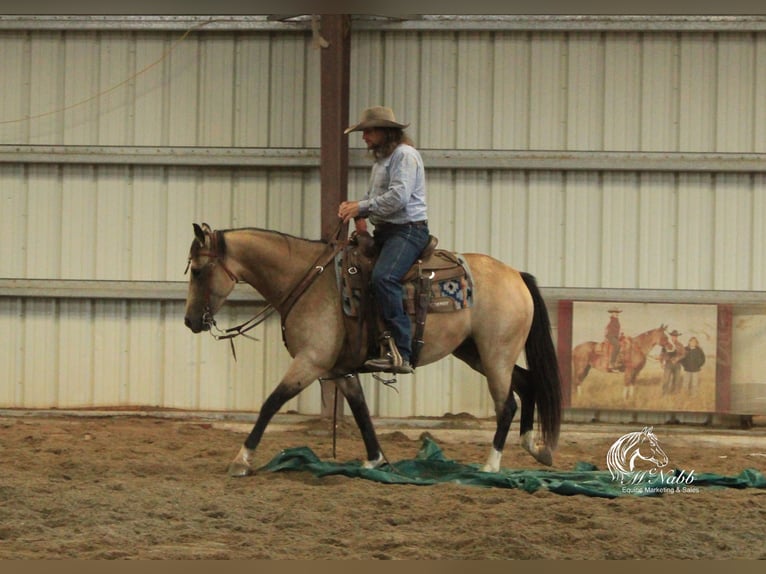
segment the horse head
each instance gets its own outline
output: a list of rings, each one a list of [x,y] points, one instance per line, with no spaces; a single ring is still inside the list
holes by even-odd
[[[221,231],[213,231],[205,222],[201,226],[194,223],[193,227],[195,236],[190,248],[187,269],[190,275],[186,303],[184,323],[195,333],[209,330],[215,323],[213,316],[217,313],[236,284],[237,278],[226,265],[226,245]]]
[[[655,345],[664,346],[670,342],[666,333],[667,325],[663,323],[659,327],[646,331],[637,337],[641,349],[644,354],[648,353]]]
[[[656,344],[665,347],[669,342],[669,340],[666,332],[668,325],[663,323],[656,330],[658,337]]]

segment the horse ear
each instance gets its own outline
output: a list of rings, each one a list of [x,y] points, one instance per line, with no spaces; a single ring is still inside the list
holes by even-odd
[[[210,234],[214,232],[213,231],[212,229],[207,223],[203,222],[202,224],[202,228],[203,230],[206,234]]]
[[[206,245],[205,244],[205,234],[202,228],[197,224],[193,222],[193,227],[196,241],[202,246]]]

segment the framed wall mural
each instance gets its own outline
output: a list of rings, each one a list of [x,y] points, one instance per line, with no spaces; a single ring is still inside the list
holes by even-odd
[[[723,329],[718,305],[615,302],[593,302],[561,301],[559,308],[559,361],[563,382],[564,405],[570,408],[656,411],[665,412],[722,412],[727,410],[728,382],[725,365],[720,364],[723,355],[727,365],[731,338],[725,319],[731,315],[724,313]]]
[[[733,319],[731,397],[732,409],[738,413],[762,415],[766,415],[766,353],[764,353],[764,341],[766,341],[766,312],[761,308],[736,315]]]

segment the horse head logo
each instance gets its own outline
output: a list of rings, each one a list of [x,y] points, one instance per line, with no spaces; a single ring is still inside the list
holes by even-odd
[[[643,470],[647,463],[654,464],[654,469],[663,467],[668,464],[668,458],[660,446],[657,437],[653,434],[653,427],[645,427],[642,431],[629,433],[618,439],[610,448],[607,454],[607,465],[613,480],[619,479],[622,484],[635,472]]]

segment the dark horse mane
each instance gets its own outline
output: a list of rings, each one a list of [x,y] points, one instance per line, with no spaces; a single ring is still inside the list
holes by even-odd
[[[294,235],[284,232],[276,230],[253,227],[243,227],[239,228],[231,228],[219,230],[221,234],[228,232],[248,231],[275,235],[281,237],[286,243],[288,249],[288,253],[292,253],[290,240],[295,240],[314,244],[329,245],[329,242],[321,239],[310,239]],[[220,242],[223,246],[223,252],[225,255],[225,241]]]
[[[219,256],[224,257],[227,252],[227,246],[223,236],[227,232],[249,231],[267,234],[275,235],[283,238],[288,246],[288,251],[290,247],[290,239],[305,242],[317,244],[329,245],[329,242],[321,239],[310,239],[275,230],[255,227],[242,227],[238,228],[226,228],[212,231],[215,237],[216,251]],[[192,254],[196,255],[201,247],[197,242],[194,242],[192,249]]]
[[[311,239],[276,230],[253,227],[242,227],[240,228],[229,228],[220,230],[222,233],[240,231],[250,231],[271,234],[280,236],[286,239],[294,239],[307,242],[326,245],[330,242],[320,239]]]

